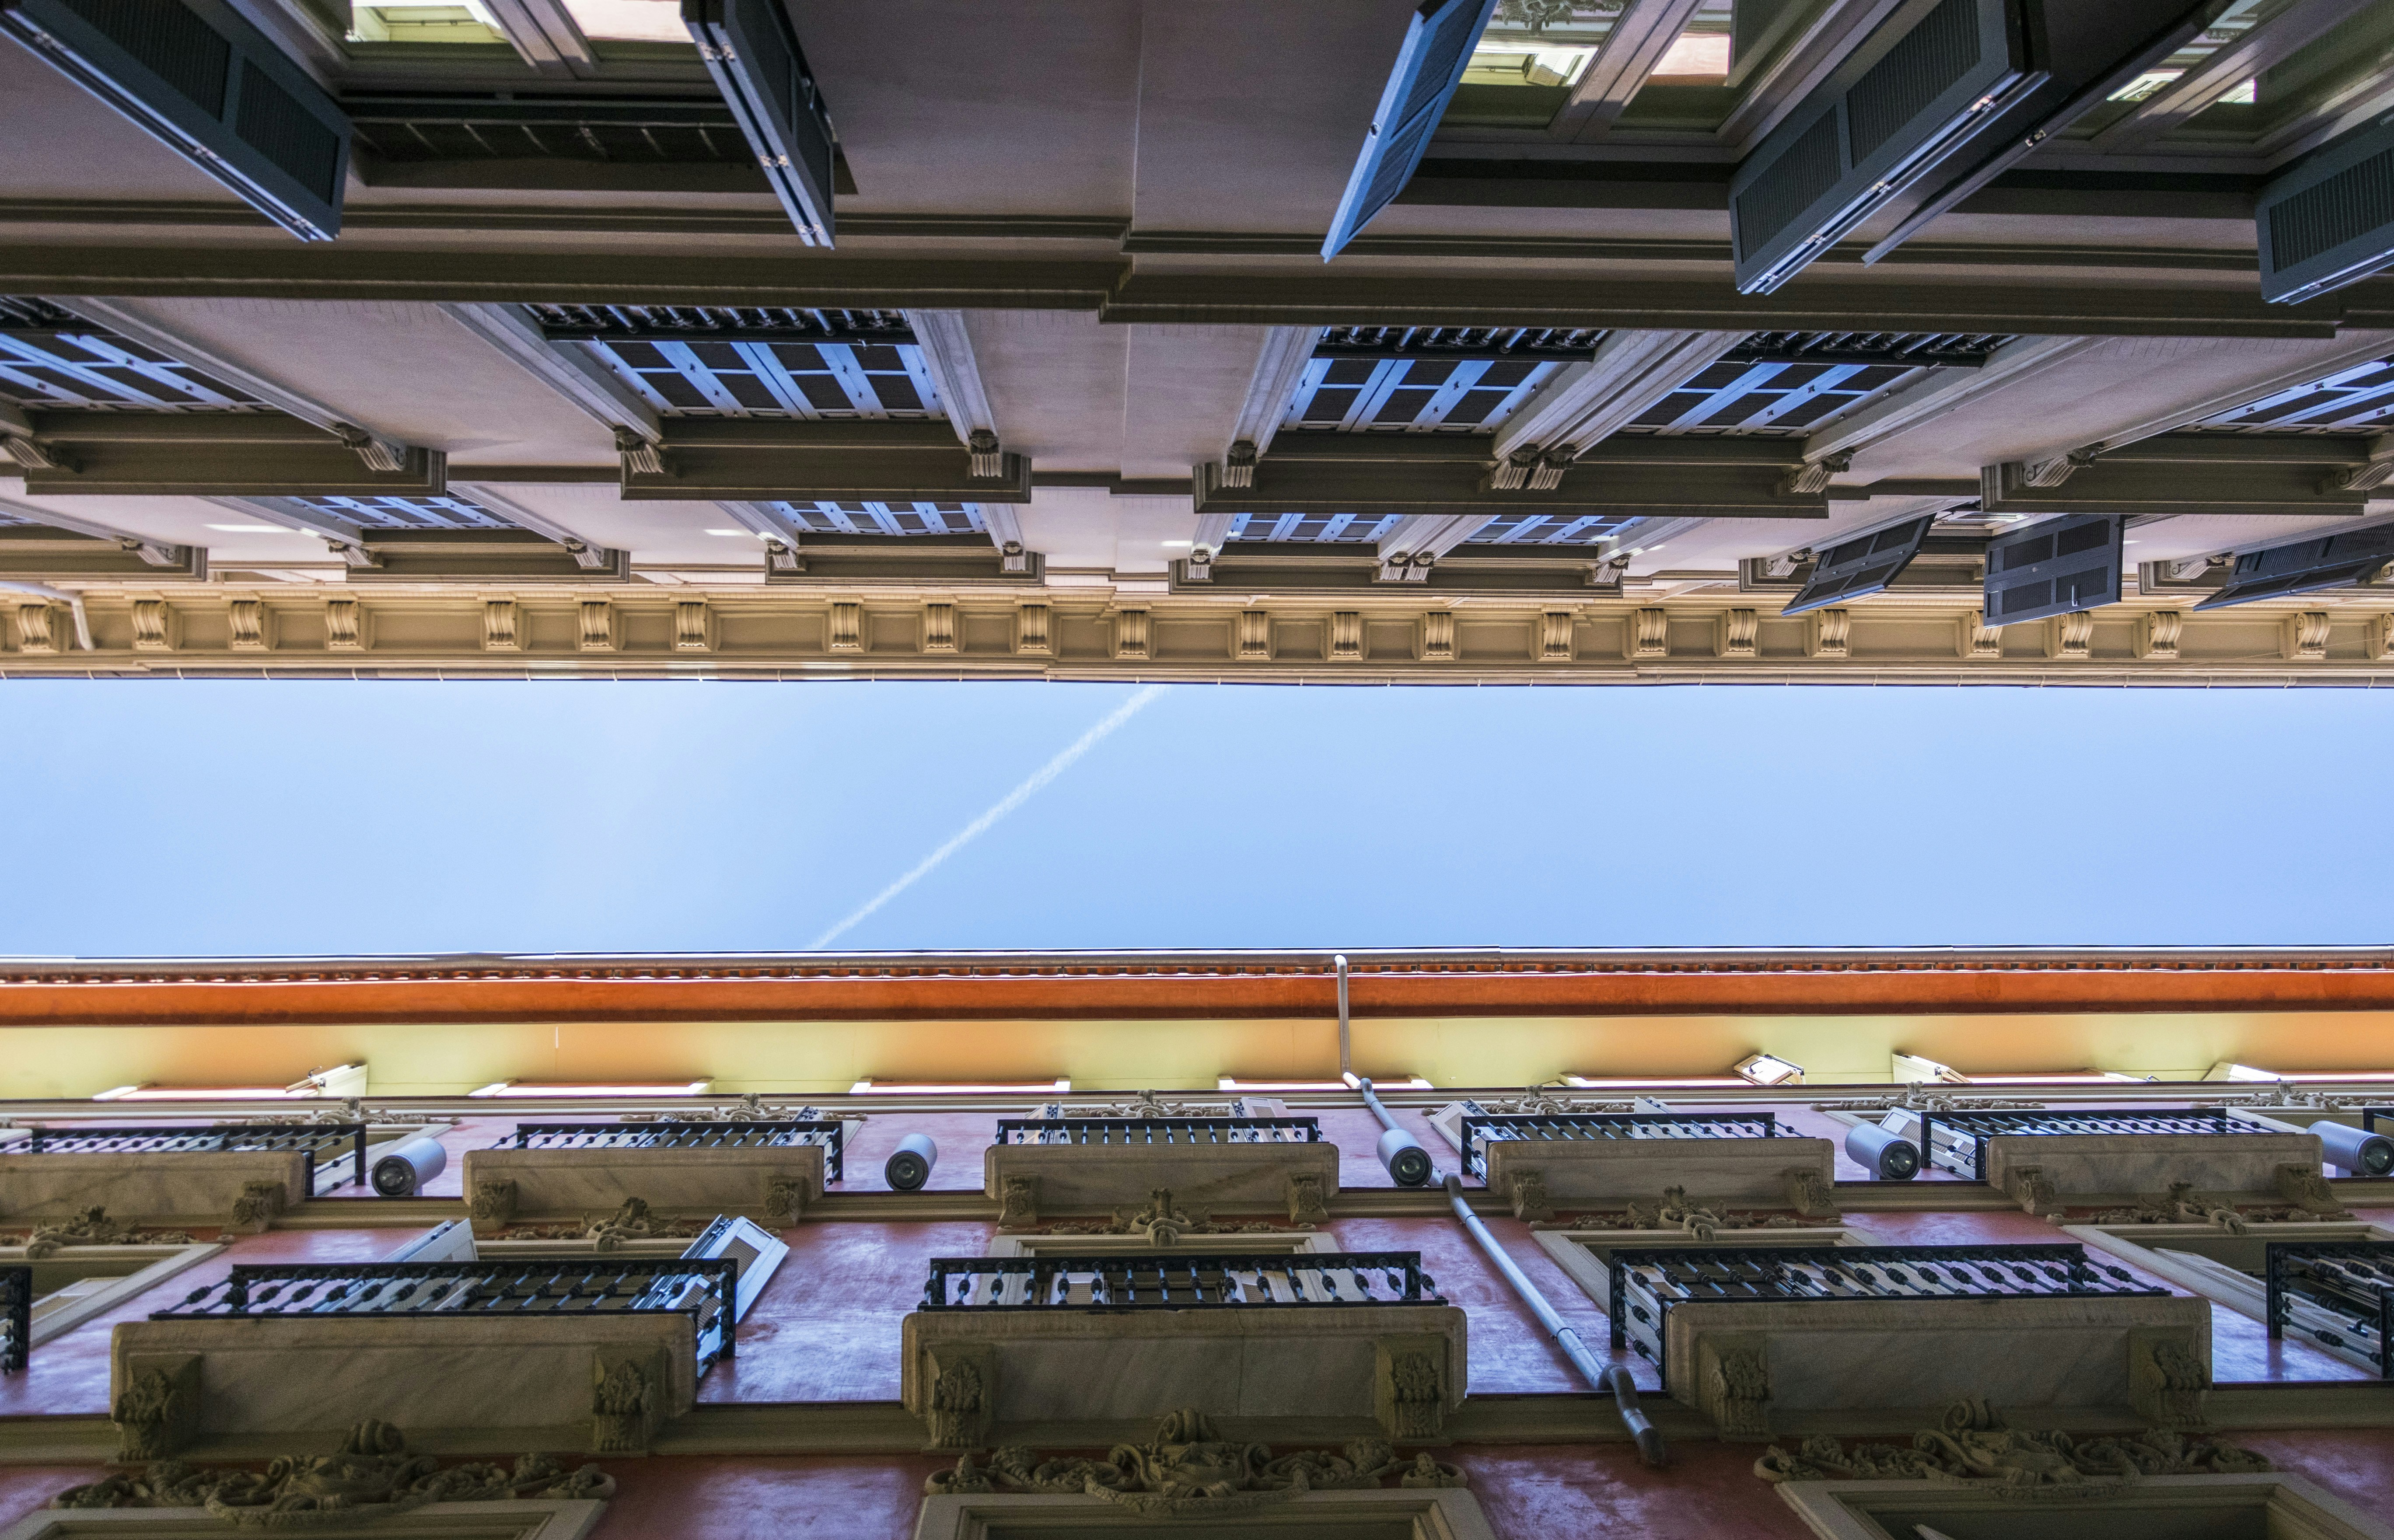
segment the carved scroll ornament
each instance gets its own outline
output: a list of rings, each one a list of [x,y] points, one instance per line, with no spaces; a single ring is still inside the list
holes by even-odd
[[[2012,1489],[2051,1489],[2051,1495],[2085,1494],[2092,1489],[2130,1485],[2149,1476],[2260,1473],[2273,1468],[2261,1454],[2216,1441],[2159,1429],[2132,1435],[2078,1440],[2064,1432],[2011,1430],[1982,1401],[1959,1402],[1946,1414],[1942,1428],[1920,1430],[1908,1447],[1887,1444],[1857,1444],[1848,1449],[1828,1435],[1805,1439],[1793,1454],[1774,1444],[1756,1462],[1755,1473],[1767,1481],[1921,1480]]]
[[[522,1454],[511,1469],[481,1462],[442,1467],[431,1456],[408,1454],[400,1430],[383,1422],[360,1423],[336,1454],[277,1457],[265,1469],[201,1468],[172,1461],[151,1464],[139,1475],[119,1475],[61,1493],[47,1505],[54,1509],[140,1508],[203,1508],[234,1527],[288,1529],[355,1527],[439,1502],[483,1502],[514,1499],[606,1499],[614,1495],[615,1481],[592,1465],[570,1471],[545,1454]]]
[[[999,1448],[985,1467],[966,1454],[954,1470],[936,1473],[925,1482],[929,1495],[997,1493],[1081,1494],[1151,1518],[1194,1518],[1238,1513],[1286,1502],[1308,1491],[1378,1489],[1391,1477],[1405,1488],[1461,1488],[1468,1483],[1461,1471],[1425,1454],[1402,1460],[1388,1443],[1375,1440],[1349,1441],[1339,1453],[1306,1451],[1277,1457],[1264,1445],[1219,1439],[1206,1416],[1193,1409],[1166,1415],[1148,1443],[1115,1445],[1105,1460],[1047,1456],[1023,1447]]]
[[[194,1237],[184,1231],[145,1229],[110,1219],[101,1206],[84,1210],[72,1219],[37,1225],[24,1242],[29,1261],[47,1258],[67,1246],[194,1244]]]

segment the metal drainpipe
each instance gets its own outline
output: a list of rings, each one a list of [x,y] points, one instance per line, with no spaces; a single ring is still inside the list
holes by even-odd
[[[1666,1452],[1662,1432],[1642,1411],[1632,1375],[1626,1365],[1602,1363],[1582,1344],[1574,1329],[1565,1323],[1486,1228],[1467,1202],[1459,1175],[1448,1175],[1444,1186],[1456,1217],[1577,1371],[1594,1389],[1610,1392],[1646,1464],[1659,1468],[1666,1462]]]
[[[1347,1079],[1351,1073],[1351,1055],[1348,994],[1348,963],[1345,954],[1335,954],[1333,959],[1336,977],[1336,994],[1338,1027],[1338,1068],[1341,1079]]]

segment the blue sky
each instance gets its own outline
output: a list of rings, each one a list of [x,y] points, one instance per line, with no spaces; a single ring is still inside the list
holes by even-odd
[[[1331,688],[1176,686],[1151,698],[1047,782],[837,938],[841,947],[2383,942],[2392,939],[2375,836],[2350,811],[2394,757],[2394,693],[2349,690],[2257,691],[1777,688]],[[804,948],[890,887],[1135,697],[1137,686],[1027,683],[401,683],[25,681],[0,687],[0,776],[8,787],[10,877],[0,895],[0,953],[80,955]],[[2295,830],[2290,847],[2254,837],[2274,824]]]

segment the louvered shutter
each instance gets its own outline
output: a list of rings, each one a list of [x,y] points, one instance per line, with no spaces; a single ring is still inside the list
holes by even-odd
[[[2394,527],[2384,526],[2339,533],[2238,555],[2226,586],[2193,607],[2202,611],[2369,582],[2394,560]]]
[[[338,105],[261,33],[221,0],[0,0],[0,23],[43,59],[221,180],[253,206],[302,240],[329,241],[338,232],[351,139],[350,123]]]
[[[1426,0],[1414,17],[1322,249],[1324,261],[1335,257],[1409,182],[1467,67],[1473,49],[1495,7],[1496,0]]]
[[[822,94],[802,53],[783,0],[683,0],[682,18],[724,99],[731,109],[783,207],[805,244],[834,245],[835,134]]]
[[[1925,516],[1835,545],[1818,557],[1813,573],[1794,600],[1782,610],[1782,615],[1792,615],[1883,591],[1918,552],[1934,520],[1934,516]]]
[[[2394,122],[2388,122],[2311,156],[2264,187],[2256,204],[2262,293],[2268,301],[2295,302],[2326,293],[2394,266]]]
[[[1940,0],[1899,39],[1882,50],[1876,33],[1852,64],[1832,74],[1742,162],[1730,186],[1736,287],[1747,294],[1771,292],[1938,163],[1939,157],[2041,77],[2029,69],[2024,38],[2009,0]]]
[[[2004,625],[2117,603],[2121,586],[2123,520],[2111,516],[2068,516],[2048,520],[1993,540],[1988,547],[1982,602],[1985,622],[1991,625]]]

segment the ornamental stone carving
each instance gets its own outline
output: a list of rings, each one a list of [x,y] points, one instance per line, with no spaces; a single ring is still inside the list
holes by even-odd
[[[1769,1382],[1765,1348],[1759,1338],[1708,1339],[1700,1349],[1701,1400],[1704,1411],[1712,1416],[1722,1439],[1769,1437]]]
[[[1007,1176],[1003,1180],[1001,1188],[1001,1209],[997,1222],[1001,1229],[1022,1228],[1037,1224],[1037,1178],[1026,1176]]]
[[[493,1464],[470,1463],[442,1468],[430,1456],[407,1454],[400,1430],[385,1423],[360,1423],[336,1454],[288,1456],[272,1460],[265,1469],[191,1467],[180,1462],[154,1463],[139,1475],[121,1474],[60,1493],[47,1504],[50,1509],[199,1508],[237,1528],[304,1529],[362,1526],[438,1502],[486,1502],[515,1499],[606,1500],[614,1494],[615,1481],[593,1465],[570,1471],[545,1454],[522,1454],[510,1469]]]
[[[2336,1199],[2331,1187],[2320,1172],[2299,1165],[2287,1164],[2277,1166],[2275,1173],[2275,1185],[2280,1197],[2311,1215],[2322,1218],[2348,1219],[2352,1217]]]
[[[1351,1440],[1338,1453],[1311,1449],[1276,1457],[1266,1445],[1223,1440],[1201,1412],[1185,1410],[1164,1416],[1149,1442],[1116,1445],[1103,1460],[1046,1454],[1018,1445],[998,1449],[985,1465],[966,1454],[952,1470],[933,1474],[924,1487],[933,1496],[987,1493],[1079,1494],[1145,1518],[1191,1520],[1249,1512],[1291,1500],[1306,1492],[1381,1489],[1392,1479],[1403,1488],[1462,1488],[1468,1484],[1462,1471],[1424,1453],[1405,1461],[1386,1441]]]
[[[1329,1218],[1324,1201],[1322,1178],[1317,1174],[1302,1173],[1288,1176],[1285,1187],[1288,1218],[1292,1223],[1317,1224],[1326,1223]]]
[[[2261,1473],[2273,1468],[2266,1457],[2236,1446],[2166,1430],[2082,1440],[2060,1431],[2038,1432],[2008,1429],[1983,1402],[1956,1403],[1940,1428],[1921,1430],[1909,1445],[1857,1444],[1848,1449],[1829,1436],[1807,1438],[1793,1454],[1774,1444],[1756,1462],[1755,1473],[1766,1481],[1916,1480],[2039,1491],[2061,1497],[2135,1483],[2147,1477]]]
[[[517,1204],[517,1185],[512,1179],[481,1179],[475,1182],[469,1194],[469,1215],[472,1227],[477,1233],[486,1233],[506,1227],[513,1218]]]
[[[2212,1383],[2209,1368],[2198,1358],[2187,1335],[2142,1330],[2130,1336],[2130,1399],[2138,1415],[2164,1429],[2196,1428],[2203,1424],[2204,1401]]]
[[[127,1384],[112,1403],[111,1416],[118,1434],[118,1460],[126,1462],[163,1459],[186,1444],[196,1430],[201,1391],[201,1359],[196,1355],[140,1355],[127,1360]]]
[[[765,1215],[768,1225],[774,1228],[790,1228],[800,1221],[807,1198],[807,1189],[801,1178],[790,1174],[768,1174],[765,1182]]]
[[[1106,1235],[1138,1234],[1151,1245],[1167,1249],[1186,1235],[1248,1234],[1283,1234],[1312,1231],[1313,1225],[1284,1226],[1267,1222],[1225,1223],[1213,1221],[1210,1211],[1183,1209],[1169,1189],[1153,1189],[1147,1204],[1138,1207],[1119,1209],[1107,1220],[1054,1223],[1043,1228],[1042,1233],[1058,1235],[1077,1234]]]
[[[2134,1208],[2105,1211],[2093,1215],[2087,1222],[2098,1224],[2210,1224],[2231,1234],[2244,1234],[2250,1222],[2265,1221],[2271,1217],[2266,1210],[2247,1215],[2230,1203],[2197,1194],[2191,1182],[2172,1181],[2165,1195],[2141,1199]]]
[[[928,1352],[933,1377],[928,1419],[930,1437],[927,1448],[962,1450],[986,1446],[995,1391],[995,1355],[987,1344],[952,1343],[939,1345]]]
[[[1835,1202],[1833,1186],[1816,1171],[1804,1168],[1792,1168],[1784,1173],[1787,1193],[1791,1205],[1798,1215],[1812,1218],[1836,1219],[1842,1218],[1842,1212]]]
[[[661,1420],[662,1365],[655,1353],[636,1356],[600,1352],[593,1360],[593,1452],[598,1453],[645,1453]]]
[[[704,1233],[712,1221],[699,1218],[664,1218],[653,1214],[645,1199],[636,1196],[628,1198],[614,1212],[602,1216],[587,1216],[579,1223],[513,1226],[499,1238],[509,1240],[589,1240],[601,1253],[620,1249],[626,1242],[666,1239],[692,1239]]]
[[[1436,1358],[1427,1351],[1406,1350],[1388,1354],[1389,1413],[1387,1418],[1392,1437],[1404,1440],[1436,1440],[1443,1434],[1444,1384]]]
[[[2040,1166],[2022,1166],[2010,1171],[2006,1184],[2007,1194],[2019,1202],[2025,1212],[2033,1216],[2059,1215],[2063,1205],[2057,1189]]]
[[[52,1257],[67,1246],[147,1244],[194,1244],[194,1238],[187,1232],[133,1227],[108,1218],[104,1207],[91,1207],[69,1220],[35,1226],[25,1243],[28,1260],[39,1260]]]
[[[243,1182],[243,1191],[233,1204],[226,1229],[249,1233],[263,1233],[270,1225],[274,1217],[283,1210],[285,1195],[283,1187],[279,1182],[253,1180]]]
[[[1547,1195],[1543,1172],[1535,1169],[1516,1171],[1511,1174],[1511,1197],[1513,1213],[1517,1219],[1528,1222],[1553,1220],[1555,1213]]]

